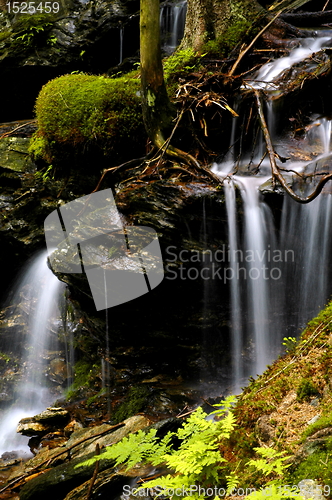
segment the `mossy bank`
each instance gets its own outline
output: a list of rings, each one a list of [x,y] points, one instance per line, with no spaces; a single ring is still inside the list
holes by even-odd
[[[68,74],[55,79],[47,83],[42,89],[38,96],[35,107],[38,124],[38,130],[31,142],[30,152],[36,160],[42,160],[55,166],[61,165],[69,158],[75,162],[80,168],[86,164],[90,165],[93,158],[93,168],[101,168],[95,160],[115,162],[133,157],[133,155],[143,153],[146,137],[143,124],[140,100],[140,79],[130,77],[112,78],[82,74]]]

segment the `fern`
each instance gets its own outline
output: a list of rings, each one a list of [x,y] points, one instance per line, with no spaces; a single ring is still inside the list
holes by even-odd
[[[267,500],[267,498],[274,500],[293,499],[300,500],[304,500],[304,497],[300,494],[290,489],[285,488],[281,486],[272,485],[257,491],[253,492],[247,496],[247,500]]]
[[[231,495],[232,493],[236,488],[239,484],[240,482],[238,478],[235,474],[231,474],[226,476],[227,485],[227,489],[226,493],[227,495]]]
[[[156,435],[157,431],[152,429],[146,433],[140,430],[124,438],[119,442],[109,447],[100,455],[95,456],[79,464],[78,467],[83,466],[87,466],[93,464],[97,461],[106,459],[111,460],[115,460],[115,467],[125,463],[126,469],[129,469],[138,463],[146,460],[154,465],[159,465],[162,461],[162,457],[169,449],[173,433],[168,433],[160,442]]]
[[[230,410],[235,401],[235,397],[230,397],[216,405],[217,409],[214,413],[221,420],[207,420],[207,414],[200,408],[196,409],[176,432],[170,432],[162,439],[158,439],[156,429],[150,429],[147,433],[141,430],[124,438],[119,442],[109,447],[100,455],[80,463],[78,467],[92,464],[98,460],[109,459],[114,460],[116,467],[122,465],[128,469],[143,461],[155,466],[166,465],[172,473],[147,481],[137,490],[148,489],[153,491],[153,496],[175,499],[190,495],[191,500],[202,500],[211,496],[206,494],[207,489],[214,485],[219,485],[222,475],[227,484],[227,496],[235,491],[239,481],[235,471],[227,475],[226,460],[220,453],[219,444],[221,439],[228,439],[236,425],[234,416]],[[283,463],[288,457],[270,448],[254,448],[259,458],[250,460],[247,465],[253,466],[267,477],[273,474],[281,476],[289,465]],[[296,493],[285,492],[278,484],[278,480],[270,481],[269,490],[274,500],[287,498],[302,499],[300,495]],[[266,489],[249,494],[250,500],[266,500]],[[174,450],[174,442],[180,442],[179,446]]]
[[[263,458],[259,459],[254,459],[249,461],[248,464],[254,466],[257,470],[262,471],[264,475],[268,476],[272,473],[279,475],[283,474],[286,468],[290,467],[290,464],[287,465],[283,463],[288,457],[284,457],[284,452],[278,452],[271,448],[254,448],[257,454],[258,454]]]

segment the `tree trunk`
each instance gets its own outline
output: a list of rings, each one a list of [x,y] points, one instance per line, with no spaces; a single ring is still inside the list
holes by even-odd
[[[164,144],[164,139],[170,131],[172,127],[172,120],[175,115],[175,111],[169,100],[164,80],[161,56],[159,16],[160,8],[159,0],[141,0],[140,15],[140,49],[141,71],[142,102],[144,123],[148,134],[154,145],[160,147]]]
[[[265,9],[255,0],[188,0],[186,23],[184,37],[181,44],[180,49],[186,49],[191,48],[195,51],[200,52],[204,43],[210,40],[216,40],[225,45],[228,49],[232,49],[248,31],[250,26],[266,13]]]

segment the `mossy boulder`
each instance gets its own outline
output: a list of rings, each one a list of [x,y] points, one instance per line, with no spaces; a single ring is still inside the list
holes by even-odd
[[[132,157],[137,153],[141,153],[145,142],[145,135],[139,94],[140,84],[139,79],[129,77],[113,78],[83,74],[68,74],[50,81],[42,89],[38,96],[35,107],[38,124],[38,130],[32,140],[29,151],[35,159],[42,159],[49,163],[60,163],[66,160],[75,158],[82,161],[83,155],[86,159],[107,157],[115,161]]]

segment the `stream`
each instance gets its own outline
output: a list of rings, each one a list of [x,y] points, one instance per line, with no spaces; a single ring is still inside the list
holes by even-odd
[[[236,145],[241,133],[238,119],[234,118],[231,132],[229,152],[222,162],[213,164],[212,171],[224,179],[224,190],[227,219],[227,274],[230,308],[229,321],[231,360],[231,382],[221,390],[238,394],[247,383],[248,379],[264,372],[266,366],[274,361],[282,351],[283,337],[297,337],[305,325],[327,302],[332,292],[330,259],[332,240],[330,228],[332,217],[331,180],[325,187],[321,195],[308,205],[300,205],[284,194],[280,213],[277,217],[266,195],[272,193],[270,167],[266,154],[262,133],[258,138],[254,151],[240,156]],[[48,389],[44,374],[51,352],[58,352],[56,340],[61,322],[60,306],[63,299],[65,285],[56,278],[47,266],[46,251],[35,256],[21,274],[19,282],[14,285],[15,292],[10,304],[18,304],[27,323],[28,336],[21,363],[24,367],[22,379],[18,385],[16,401],[0,422],[0,454],[19,449],[21,457],[29,456],[28,438],[16,435],[16,428],[20,419],[34,415],[42,411],[57,398]],[[332,123],[331,118],[314,113],[302,141],[310,159],[304,159],[304,154],[300,155],[289,134],[282,135],[278,127],[278,113],[282,113],[282,103],[276,106],[272,98],[278,93],[273,81],[285,70],[320,50],[332,38],[324,32],[324,36],[311,39],[299,40],[299,46],[287,56],[265,65],[245,83],[244,92],[250,87],[266,91],[265,111],[274,147],[280,156],[289,158],[286,164],[287,169],[300,173],[314,167],[315,163],[330,156]],[[166,3],[162,6],[161,15],[165,37],[164,50],[169,53],[173,51],[182,37],[186,3],[179,1],[173,9]],[[110,363],[102,357],[103,388],[109,395]],[[109,307],[106,311],[106,329],[105,336],[107,360],[113,356],[109,346],[112,333],[108,326]],[[65,353],[69,373],[73,362],[72,346],[68,345]],[[203,293],[202,316],[211,291],[206,284]],[[119,59],[122,63],[124,30],[121,26]],[[205,238],[209,229],[206,224],[204,203],[202,224]],[[241,102],[233,105],[240,114]],[[259,174],[253,175],[256,170],[259,165]],[[9,308],[13,315],[18,313]]]

